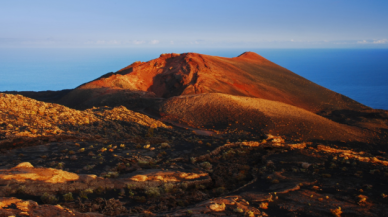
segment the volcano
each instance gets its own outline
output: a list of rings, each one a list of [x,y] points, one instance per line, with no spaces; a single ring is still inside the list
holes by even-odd
[[[64,97],[59,103],[76,108],[86,108],[107,103],[122,103],[122,99],[131,96],[130,98],[167,98],[175,96],[208,93],[221,93],[239,96],[245,96],[276,101],[302,108],[315,113],[328,110],[357,109],[363,109],[367,107],[347,97],[329,90],[310,81],[278,65],[253,52],[245,52],[237,57],[229,58],[193,53],[173,54],[162,54],[159,58],[146,62],[136,62],[114,73],[108,73],[93,81],[81,85]]]

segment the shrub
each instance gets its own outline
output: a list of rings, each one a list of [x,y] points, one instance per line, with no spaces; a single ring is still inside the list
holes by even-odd
[[[24,194],[25,192],[26,186],[24,185],[22,185],[18,187],[16,191],[16,193],[20,194]]]
[[[138,164],[141,166],[145,166],[150,164],[151,163],[145,160],[138,160]]]
[[[164,192],[168,193],[172,191],[173,191],[174,187],[175,186],[171,183],[165,183],[163,186],[163,188]]]
[[[61,169],[64,167],[64,162],[61,162],[57,164],[56,168]]]
[[[135,189],[135,185],[131,184],[127,184],[126,187],[127,189],[132,190],[130,189]]]
[[[187,182],[182,182],[184,183],[180,183],[182,184],[180,185],[183,190],[187,189],[188,187],[188,186]]]
[[[63,195],[63,199],[67,202],[73,201],[74,199],[71,192],[68,193]]]
[[[95,193],[98,194],[102,194],[104,191],[104,187],[100,186],[99,187],[95,189]]]
[[[87,189],[86,189],[80,192],[79,196],[82,198],[88,199],[87,195],[93,193],[93,190],[89,188]]]
[[[202,163],[201,162],[200,166],[207,170],[208,170],[212,169],[212,165],[208,162],[207,161]]]
[[[103,176],[106,178],[115,178],[119,176],[119,173],[117,172],[107,172],[109,173]]]
[[[160,195],[160,191],[158,187],[147,187],[145,190],[145,194],[150,197],[159,197]]]
[[[46,192],[41,196],[41,198],[42,202],[46,204],[52,204],[57,202],[58,200],[55,196],[55,195],[50,194]]]

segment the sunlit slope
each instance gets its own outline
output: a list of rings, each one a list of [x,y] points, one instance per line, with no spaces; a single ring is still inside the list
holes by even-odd
[[[26,140],[31,141],[41,140],[48,141],[59,141],[63,139],[72,138],[97,139],[102,138],[128,138],[134,133],[139,131],[139,126],[143,126],[148,129],[151,125],[155,127],[168,127],[161,122],[139,113],[129,110],[122,106],[114,108],[105,107],[101,108],[97,108],[81,111],[73,109],[60,105],[52,103],[46,103],[18,95],[4,94],[0,94],[0,148],[4,143],[26,144]],[[121,125],[117,123],[126,123],[126,125]]]
[[[363,131],[357,128],[337,123],[303,109],[283,103],[274,101],[249,97],[234,96],[225,94],[213,94],[201,94],[197,95],[173,97],[167,100],[160,106],[159,110],[165,120],[180,121],[195,126],[209,128],[216,128],[243,129],[254,132],[269,133],[274,134],[285,135],[294,139],[313,140],[313,139],[333,141],[368,141],[368,136]]]

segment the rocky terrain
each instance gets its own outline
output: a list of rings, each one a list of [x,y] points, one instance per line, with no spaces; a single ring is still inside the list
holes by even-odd
[[[235,58],[225,58],[192,53],[182,54],[167,54],[145,63],[138,61],[115,73],[108,74],[71,90],[44,92],[14,92],[0,93],[0,216],[250,216],[385,216],[388,211],[388,156],[387,151],[388,111],[371,109],[348,98],[319,86],[251,52],[247,52]]]

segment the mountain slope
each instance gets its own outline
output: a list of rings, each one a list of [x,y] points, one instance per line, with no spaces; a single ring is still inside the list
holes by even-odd
[[[162,120],[167,120],[178,121],[196,127],[212,128],[213,126],[218,129],[227,128],[231,130],[242,129],[253,132],[267,133],[287,136],[293,139],[310,140],[345,141],[368,141],[368,133],[358,128],[337,123],[303,109],[283,103],[269,100],[215,93],[203,94],[173,97],[168,99],[160,106],[159,110],[162,115]]]

